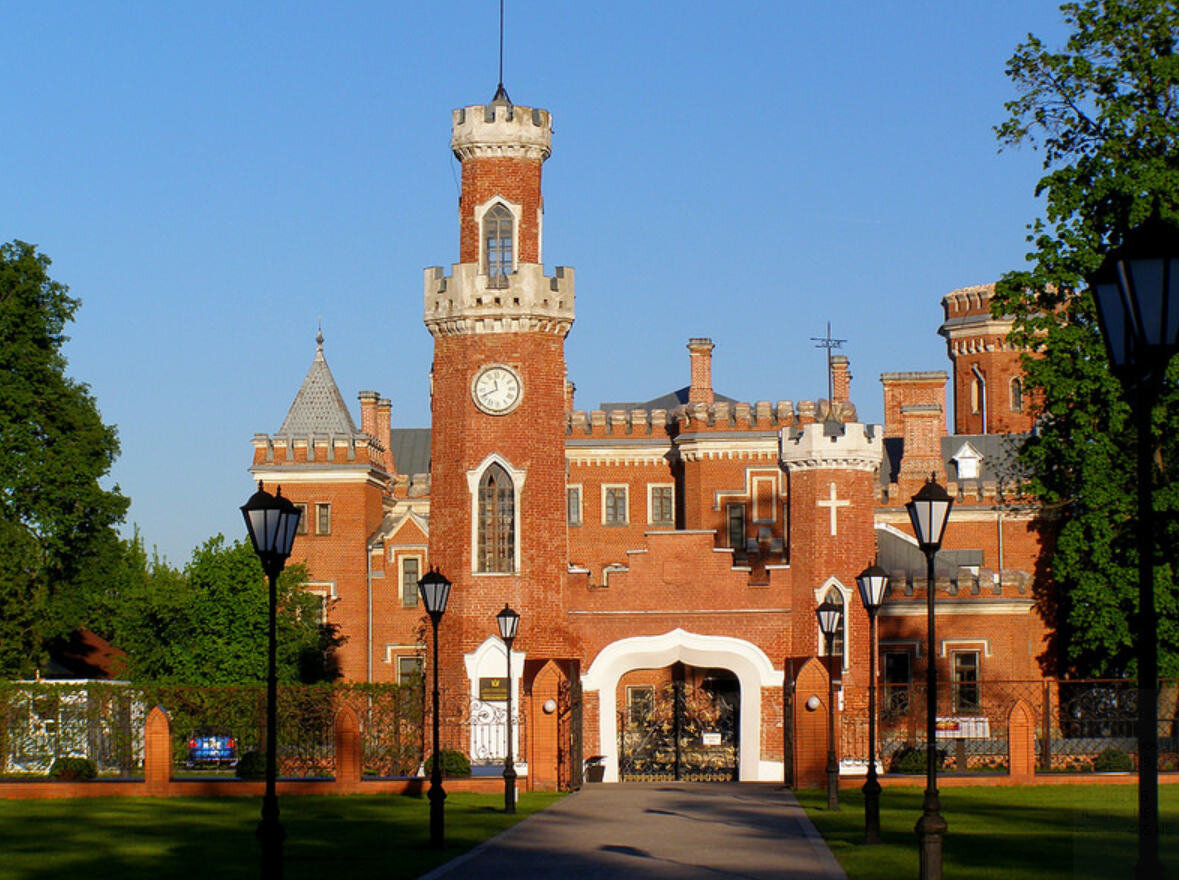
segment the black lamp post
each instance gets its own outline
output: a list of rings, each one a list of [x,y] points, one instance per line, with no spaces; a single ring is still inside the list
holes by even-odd
[[[888,582],[888,574],[879,566],[874,564],[856,578],[862,604],[868,615],[870,627],[869,664],[869,734],[867,779],[862,788],[865,806],[865,844],[881,843],[879,804],[881,788],[877,778],[876,763],[876,615],[883,602],[885,590]]]
[[[937,686],[935,620],[935,557],[940,547],[953,500],[932,474],[928,481],[906,506],[918,544],[927,561],[927,619],[926,770],[927,780],[923,803],[923,813],[914,827],[919,839],[920,880],[942,880],[942,844],[947,825],[940,813],[940,801],[937,786],[936,712],[937,706]]]
[[[516,809],[516,782],[517,776],[514,767],[512,736],[512,691],[511,656],[512,646],[519,623],[519,615],[506,604],[504,609],[496,616],[499,632],[504,643],[507,657],[507,679],[506,726],[507,730],[506,753],[503,775],[504,779],[504,808],[506,813],[514,813]]]
[[[438,625],[446,609],[452,584],[434,566],[417,582],[423,604],[431,620],[433,635],[433,688],[432,693],[433,731],[433,749],[428,797],[430,804],[430,841],[432,847],[440,849],[444,846],[444,802],[446,795],[442,785],[442,757],[440,753],[440,718]]]
[[[838,796],[839,769],[836,757],[834,715],[834,704],[835,690],[834,686],[835,672],[833,659],[833,647],[835,634],[839,631],[843,611],[841,606],[826,600],[815,609],[820,629],[825,639],[829,678],[828,709],[828,744],[826,774],[827,778],[827,806],[829,810],[839,810]]]
[[[1110,252],[1089,281],[1095,297],[1099,322],[1113,371],[1122,383],[1136,418],[1137,452],[1139,601],[1138,606],[1138,779],[1139,844],[1135,878],[1163,877],[1159,851],[1157,694],[1158,689],[1157,622],[1154,599],[1154,573],[1153,456],[1152,411],[1159,398],[1167,367],[1179,346],[1179,229],[1161,220],[1156,212],[1147,222],[1128,233],[1120,247]]]
[[[241,508],[252,544],[269,582],[267,702],[266,741],[266,780],[260,821],[256,833],[261,845],[261,875],[264,880],[277,880],[282,877],[282,850],[285,831],[280,821],[276,790],[277,674],[276,669],[276,623],[277,581],[291,552],[300,516],[300,509],[281,495],[281,486],[273,496],[264,491],[260,480],[258,490]]]

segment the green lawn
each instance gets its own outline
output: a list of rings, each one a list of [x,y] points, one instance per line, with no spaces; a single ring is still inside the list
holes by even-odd
[[[0,880],[37,880],[117,877],[126,880],[169,878],[258,878],[258,848],[253,835],[261,812],[259,798],[208,798],[152,799],[97,798],[69,800],[0,800]],[[561,795],[549,793],[520,793],[517,814],[504,815],[502,795],[449,793],[446,800],[447,846],[441,853],[428,848],[428,800],[401,796],[304,796],[280,798],[281,817],[287,832],[285,879],[364,876],[392,880],[417,877],[550,804]]]
[[[1031,877],[1041,880],[1100,880],[1131,877],[1137,850],[1137,790],[1136,786],[1042,786],[941,788],[941,813],[949,825],[944,847],[944,875],[955,880],[992,880]],[[882,845],[864,846],[863,797],[858,789],[840,791],[841,811],[827,811],[825,791],[809,790],[795,793],[851,880],[893,880],[918,876],[917,839],[913,827],[921,812],[923,790],[915,788],[884,788],[881,798]],[[1171,874],[1179,874],[1179,786],[1161,786],[1160,801],[1162,818],[1161,857]]]

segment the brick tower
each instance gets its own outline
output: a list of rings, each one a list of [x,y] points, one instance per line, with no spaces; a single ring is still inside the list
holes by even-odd
[[[991,312],[994,283],[953,290],[942,299],[945,319],[938,332],[947,339],[948,352],[953,365],[954,409],[954,434],[1021,433],[1030,431],[1034,423],[1034,408],[1026,390],[1020,360],[1023,351],[1007,341],[1014,320],[1009,317],[994,317]]]
[[[452,150],[463,166],[459,208],[460,258],[448,275],[438,266],[425,270],[425,325],[433,337],[430,560],[454,584],[440,639],[442,679],[453,692],[466,692],[473,652],[496,632],[495,615],[507,602],[523,614],[514,650],[528,657],[524,681],[537,670],[534,662],[574,657],[566,623],[563,598],[568,555],[565,519],[565,364],[563,344],[574,318],[573,271],[559,266],[552,277],[546,276],[541,261],[542,201],[540,168],[551,152],[552,123],[549,112],[511,104],[502,90],[491,103],[453,110]]]

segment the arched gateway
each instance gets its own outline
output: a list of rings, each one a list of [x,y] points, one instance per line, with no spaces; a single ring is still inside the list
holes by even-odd
[[[697,667],[727,669],[735,675],[740,686],[738,775],[741,781],[780,781],[783,777],[782,761],[762,761],[761,755],[763,719],[762,688],[783,688],[784,671],[775,670],[768,656],[754,644],[734,637],[702,635],[677,628],[661,635],[625,638],[608,645],[599,652],[582,678],[582,690],[585,695],[597,693],[599,709],[599,743],[604,754],[605,782],[619,781],[617,688],[624,674],[632,670],[660,668],[679,663]]]

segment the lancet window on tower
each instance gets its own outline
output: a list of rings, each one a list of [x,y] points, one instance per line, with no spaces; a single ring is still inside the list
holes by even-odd
[[[512,273],[513,257],[514,219],[510,210],[501,203],[497,203],[483,215],[483,234],[485,249],[486,272],[492,285],[506,285],[507,277]]]
[[[494,463],[489,466],[480,479],[478,493],[478,570],[482,572],[514,572],[515,552],[514,542],[515,524],[515,507],[514,488],[511,478],[502,466]]]
[[[844,654],[844,647],[847,622],[843,596],[837,588],[831,587],[823,598],[827,601],[841,608],[839,626],[834,635],[830,648],[830,655],[835,658],[842,665]],[[825,638],[820,631],[819,637],[821,649],[826,653],[827,647]]]
[[[1017,377],[1011,380],[1010,386],[1011,408],[1012,412],[1022,412],[1023,406],[1023,388],[1021,379]]]

